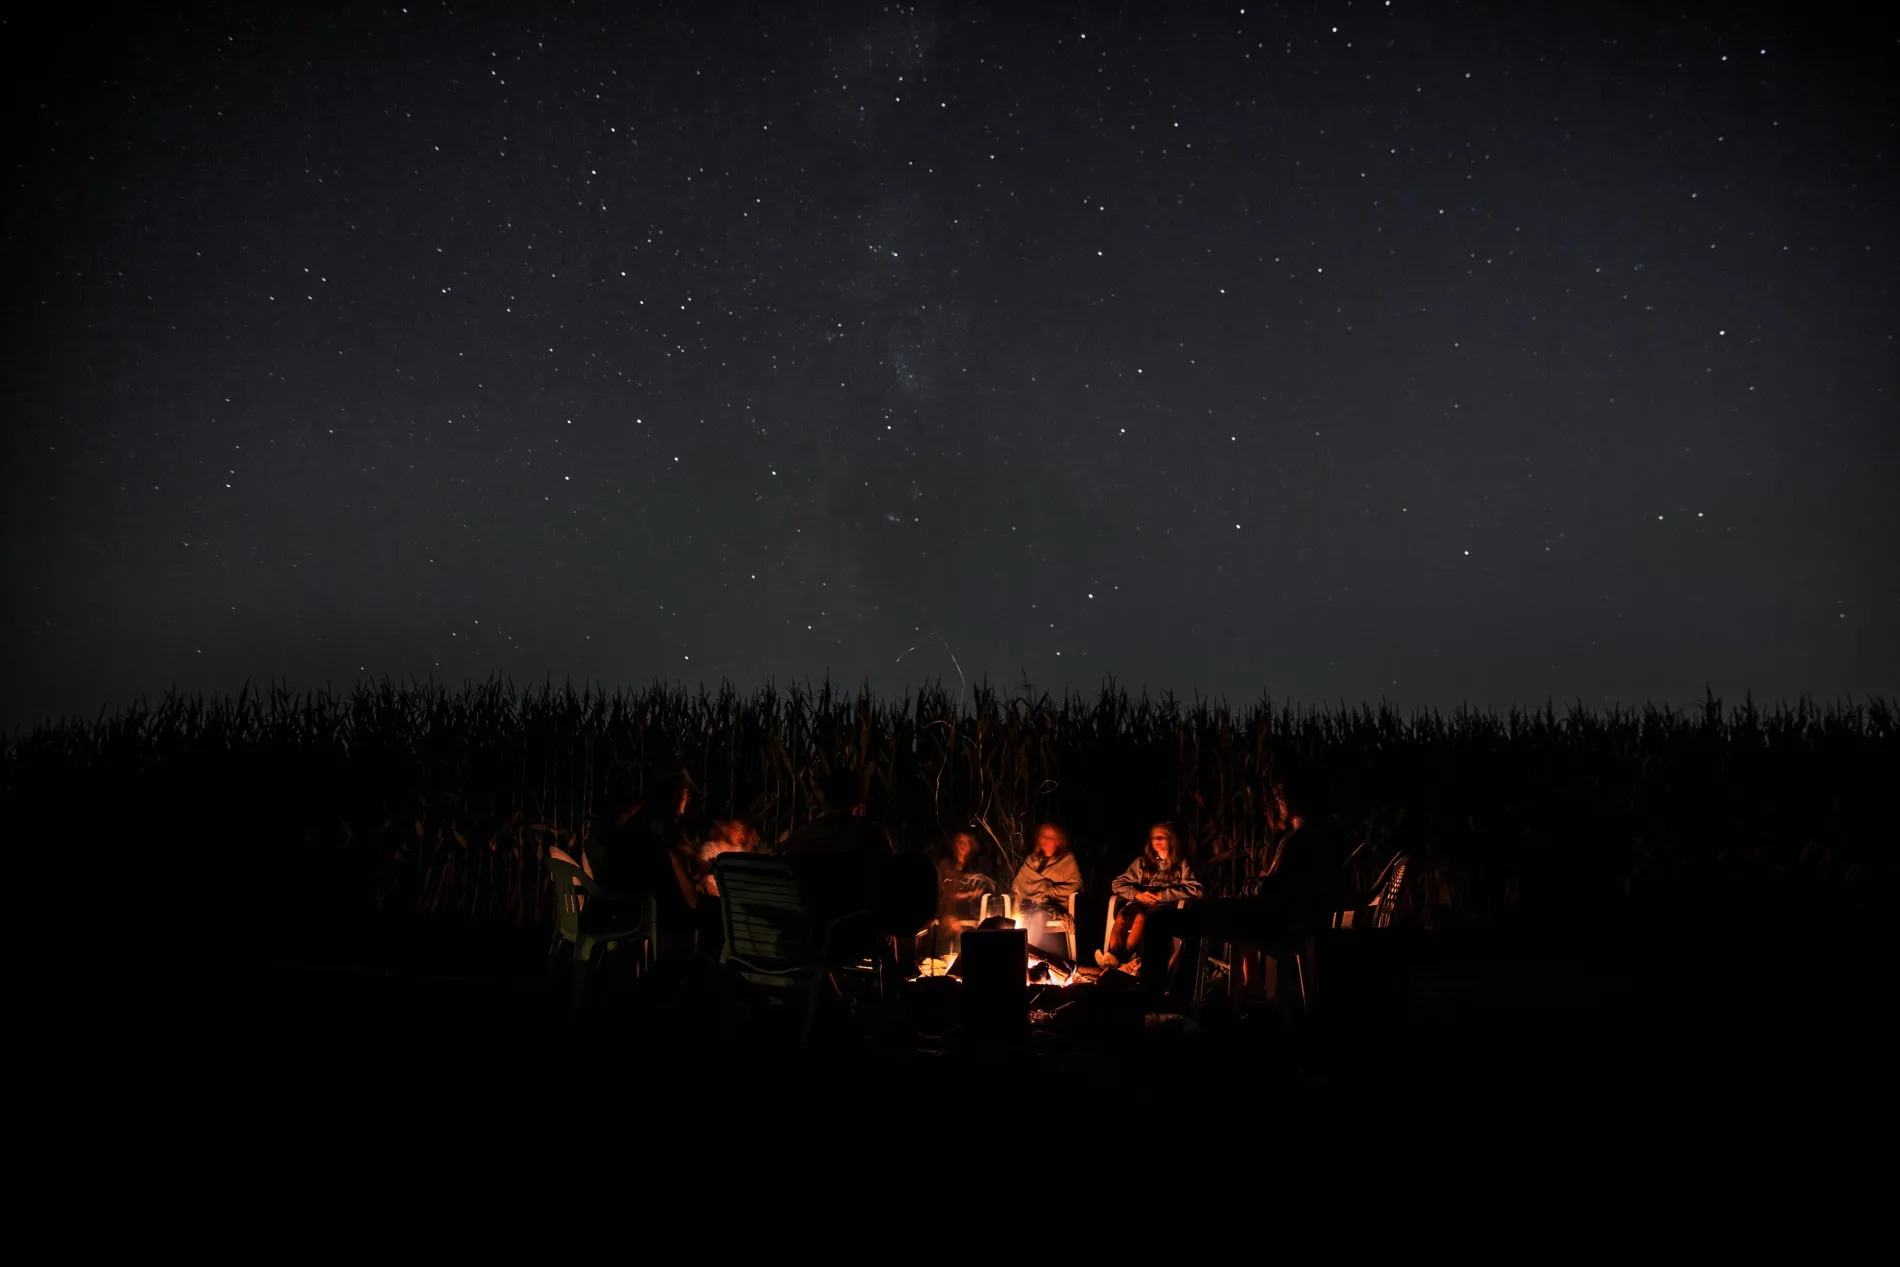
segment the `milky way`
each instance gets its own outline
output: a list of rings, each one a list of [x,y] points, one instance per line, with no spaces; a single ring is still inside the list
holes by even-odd
[[[1621,16],[1364,1],[1348,5],[1119,6],[355,6],[304,15],[207,7],[5,41],[15,86],[6,180],[5,719],[253,681],[346,685],[360,676],[754,684],[822,676],[896,691],[927,677],[1091,691],[1111,675],[1127,687],[1438,705],[1893,691],[1900,686],[1900,443],[1894,413],[1895,33],[1728,5]]]

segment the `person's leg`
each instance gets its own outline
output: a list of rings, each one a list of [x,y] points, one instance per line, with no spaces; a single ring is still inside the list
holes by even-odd
[[[1132,903],[1125,903],[1118,909],[1110,933],[1106,949],[1110,955],[1120,958],[1125,957],[1124,953],[1131,944],[1130,937],[1130,925],[1137,915],[1139,907]]]
[[[1148,908],[1144,913],[1141,938],[1157,947],[1170,947],[1174,938],[1188,938],[1207,935],[1210,925],[1208,908],[1219,903],[1196,903],[1187,907],[1159,906]],[[1154,953],[1141,955],[1139,978],[1145,991],[1158,1000],[1166,994],[1169,984],[1169,954],[1167,950],[1158,950]]]
[[[1122,919],[1122,913],[1119,909],[1109,926],[1102,948],[1094,954],[1097,967],[1107,972],[1120,964],[1121,948],[1125,940],[1125,925]]]
[[[1122,958],[1126,958],[1139,953],[1147,921],[1148,908],[1137,907],[1127,915],[1126,925],[1122,924],[1121,913],[1118,913],[1118,925],[1121,932]]]

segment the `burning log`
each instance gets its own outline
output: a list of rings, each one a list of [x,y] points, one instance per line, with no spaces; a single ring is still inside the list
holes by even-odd
[[[1030,944],[1027,948],[1027,957],[1031,964],[1043,967],[1045,975],[1061,978],[1065,980],[1072,979],[1076,971],[1076,964],[1062,956],[1043,951]]]

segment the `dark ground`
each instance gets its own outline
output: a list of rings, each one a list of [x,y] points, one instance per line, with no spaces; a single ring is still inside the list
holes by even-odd
[[[857,1122],[897,1139],[1020,1137],[1157,1122],[1181,1142],[1259,1138],[1441,1140],[1478,1114],[1593,1125],[1624,1118],[1673,1131],[1695,1121],[1745,1133],[1772,1119],[1826,1134],[1885,1110],[1885,991],[1872,939],[1785,929],[1773,937],[1742,928],[1644,935],[1468,934],[1382,930],[1346,935],[1321,962],[1322,1011],[1291,1029],[1264,1007],[1233,1015],[1179,1001],[1157,1016],[1128,988],[1081,986],[1037,1000],[1054,1014],[1017,1045],[921,1039],[911,1010],[865,1018],[828,1008],[808,1050],[792,1045],[789,1015],[754,1006],[709,964],[678,966],[638,982],[606,965],[595,1004],[581,1023],[565,1018],[559,980],[544,971],[545,933],[475,934],[442,929],[358,929],[317,955],[266,945],[248,960],[215,954],[170,1007],[183,1063],[172,1109],[264,1141],[347,1130],[358,1140],[429,1119],[486,1135],[599,1134],[601,1120],[620,1122],[647,1148],[796,1128],[824,1133]],[[185,1056],[200,1035],[210,1039],[203,1057]]]

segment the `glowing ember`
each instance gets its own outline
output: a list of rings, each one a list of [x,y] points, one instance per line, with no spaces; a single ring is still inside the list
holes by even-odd
[[[1083,979],[1077,966],[1072,965],[1066,970],[1053,961],[1031,954],[1026,959],[1025,981],[1030,987],[1045,986],[1066,987]],[[951,957],[927,957],[918,961],[915,979],[948,976],[955,959]],[[1027,929],[1027,922],[1020,918],[1010,918],[1010,923],[1014,928]]]
[[[1065,987],[1077,980],[1077,968],[1073,965],[1066,973],[1055,964],[1045,959],[1041,960],[1032,955],[1027,959],[1026,982],[1029,986],[1046,985]],[[1019,916],[1012,919],[1013,926],[1017,928],[1027,930],[1028,926],[1027,921]],[[1036,970],[1038,966],[1046,968],[1046,974],[1038,981]]]

